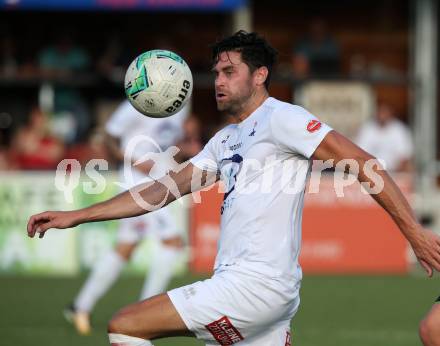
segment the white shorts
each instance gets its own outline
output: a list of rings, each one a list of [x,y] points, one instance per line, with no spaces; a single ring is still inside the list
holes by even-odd
[[[241,346],[291,346],[290,323],[299,306],[299,289],[294,290],[288,289],[279,282],[274,280],[257,278],[249,275],[228,270],[215,274],[212,278],[169,291],[168,295],[179,314],[189,330],[195,334],[197,338],[205,341],[207,345],[231,345],[237,343]]]
[[[182,234],[181,230],[178,227],[173,216],[170,212],[168,208],[163,208],[150,213],[136,217],[123,219],[119,220],[120,223],[117,235],[117,243],[126,243],[131,244],[139,242],[144,239],[148,235],[152,235],[161,239],[168,239]]]

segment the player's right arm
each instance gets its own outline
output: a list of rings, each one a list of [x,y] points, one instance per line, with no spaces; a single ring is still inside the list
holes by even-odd
[[[51,228],[63,229],[76,226],[83,223],[102,221],[132,217],[147,213],[160,208],[181,197],[191,192],[197,191],[212,184],[219,179],[216,173],[205,171],[197,167],[188,161],[180,166],[179,170],[173,171],[158,180],[137,186],[106,201],[98,203],[86,208],[70,211],[49,211],[31,216],[28,222],[27,228],[28,236],[34,237],[37,232],[41,239],[47,230]]]

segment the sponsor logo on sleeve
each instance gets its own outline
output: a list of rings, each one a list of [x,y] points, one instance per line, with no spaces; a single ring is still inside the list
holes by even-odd
[[[308,123],[307,127],[307,131],[311,133],[312,133],[320,129],[322,125],[322,123],[318,120],[312,120]]]
[[[213,336],[218,343],[223,346],[232,345],[244,339],[240,333],[232,324],[228,318],[225,316],[218,320],[211,323],[205,326]]]

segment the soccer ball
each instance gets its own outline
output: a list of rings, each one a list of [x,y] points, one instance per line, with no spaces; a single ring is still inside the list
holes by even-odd
[[[183,59],[178,55],[170,51],[164,50],[152,50],[139,55],[129,66],[125,75],[125,92],[131,104],[140,112],[145,115],[150,117],[161,118],[170,116],[181,110],[188,101],[192,93],[193,85],[193,81],[191,71]]]

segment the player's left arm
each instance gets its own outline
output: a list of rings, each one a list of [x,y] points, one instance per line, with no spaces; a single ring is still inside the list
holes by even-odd
[[[434,269],[440,272],[440,237],[431,231],[423,229],[417,221],[412,209],[400,190],[387,172],[381,168],[377,169],[374,165],[365,166],[369,160],[377,160],[373,156],[364,151],[344,136],[332,130],[325,137],[312,155],[312,159],[327,161],[328,160],[333,160],[333,168],[342,160],[350,159],[357,162],[359,169],[359,173],[357,178],[360,182],[364,182],[372,186],[375,184],[370,174],[366,174],[366,168],[373,169],[375,174],[381,178],[383,182],[383,189],[379,192],[371,195],[375,200],[387,211],[411,245],[419,262],[431,277]]]
[[[218,172],[212,171],[207,171],[200,168],[187,161],[158,180],[141,184],[110,199],[81,209],[68,211],[48,211],[31,216],[28,222],[27,229],[28,236],[33,237],[37,234],[41,239],[47,230],[52,228],[59,229],[71,228],[84,223],[119,219],[137,216],[162,208],[177,199],[189,193],[198,191],[215,183],[219,178]]]

